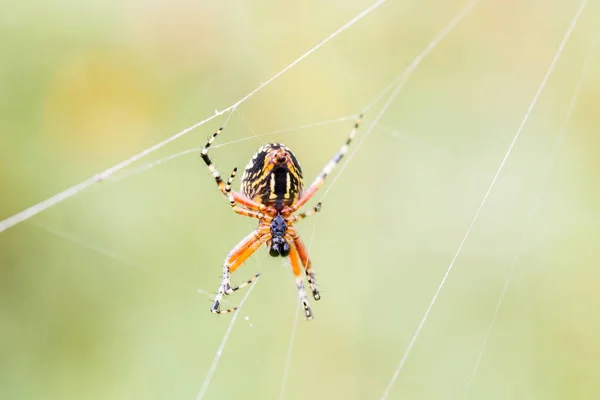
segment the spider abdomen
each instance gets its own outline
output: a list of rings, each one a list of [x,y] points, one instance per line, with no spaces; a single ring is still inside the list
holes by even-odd
[[[242,178],[241,189],[245,195],[256,202],[274,207],[279,210],[294,203],[302,192],[303,186],[302,170],[298,161],[292,151],[283,144],[271,143],[259,148],[247,165]]]

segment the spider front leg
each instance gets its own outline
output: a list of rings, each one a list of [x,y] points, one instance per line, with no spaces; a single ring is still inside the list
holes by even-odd
[[[208,151],[211,145],[219,134],[223,131],[223,126],[216,131],[214,133],[209,139],[202,150],[200,154],[202,159],[205,163],[209,169],[217,184],[222,193],[226,194],[225,189],[225,184],[222,179],[218,171],[212,162],[212,161],[208,155]],[[233,174],[232,172],[233,177],[235,174],[235,169]]]
[[[289,255],[289,259],[292,267],[292,271],[294,275],[299,298],[302,304],[307,320],[312,320],[313,317],[311,308],[310,308],[304,287],[301,271],[300,261],[298,253],[295,246],[291,246]]]
[[[224,182],[219,172],[208,155],[208,150],[218,135],[222,132],[223,128],[221,127],[209,139],[201,151],[201,157],[213,176],[219,189],[227,198],[231,206],[235,210],[236,203],[255,211],[262,212],[266,207],[262,204],[256,202],[248,198],[242,194],[231,190],[231,185],[237,172],[237,168],[234,168],[227,183]]]
[[[313,182],[310,186],[302,195],[299,199],[291,208],[295,211],[305,204],[318,190],[323,184],[326,178],[338,164],[347,152],[360,124],[362,118],[361,114],[356,121],[354,127],[351,131],[345,143],[336,154],[326,165],[321,173]]]
[[[252,278],[235,287],[232,288],[230,284],[230,275],[241,265],[259,248],[270,239],[270,233],[260,230],[250,234],[236,245],[227,257],[224,263],[221,281],[218,291],[211,307],[211,312],[217,314],[223,314],[233,312],[238,308],[232,308],[224,310],[219,310],[223,295],[228,295],[248,285],[257,279],[260,274],[257,274]]]

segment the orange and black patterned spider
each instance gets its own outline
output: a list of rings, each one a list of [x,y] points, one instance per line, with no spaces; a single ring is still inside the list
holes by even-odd
[[[321,207],[321,202],[307,212],[295,214],[317,191],[334,168],[346,153],[360,123],[359,117],[344,144],[339,151],[326,165],[320,174],[306,191],[303,190],[303,179],[300,164],[290,149],[283,144],[273,143],[267,144],[259,148],[247,165],[241,181],[241,193],[232,191],[231,185],[238,169],[234,168],[228,180],[225,184],[218,171],[208,156],[208,149],[223,128],[216,131],[201,151],[201,156],[215,179],[220,190],[227,198],[234,212],[260,220],[257,229],[239,242],[230,252],[224,262],[221,283],[211,308],[211,312],[218,314],[233,312],[235,308],[220,310],[223,295],[228,295],[253,282],[260,274],[236,287],[230,287],[230,275],[264,244],[268,246],[269,254],[274,257],[289,257],[299,296],[307,319],[312,319],[312,312],[305,293],[301,271],[301,264],[304,269],[315,300],[319,300],[320,296],[307,250],[293,224],[319,211]]]

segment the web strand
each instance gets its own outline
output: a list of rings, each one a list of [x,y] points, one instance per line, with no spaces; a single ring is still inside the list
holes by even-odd
[[[503,302],[510,282],[515,269],[518,263],[526,241],[527,235],[542,202],[544,190],[551,178],[559,151],[567,132],[567,128],[569,124],[579,96],[581,91],[600,37],[600,30],[598,30],[593,40],[585,60],[578,80],[570,101],[565,119],[555,140],[550,159],[545,169],[546,173],[541,180],[536,199],[534,201],[528,217],[524,224],[519,242],[518,249],[513,259],[502,288],[501,293],[479,352],[465,391],[464,400],[467,399],[482,358],[486,350],[488,341],[494,328],[496,320]]]
[[[259,278],[256,279],[251,285],[241,301],[238,308],[234,313],[228,327],[218,348],[212,363],[207,374],[204,379],[202,386],[195,400],[202,400],[207,391],[219,361],[222,355],[231,333],[234,325],[245,302],[256,285]]]
[[[253,138],[257,139],[261,145],[265,144],[264,140],[263,142],[260,135],[256,134],[249,124],[245,118],[237,108],[236,110],[236,112],[244,124],[251,134]]]
[[[519,127],[486,192],[462,240],[437,289],[407,347],[381,399],[383,400],[387,399],[423,327],[461,251],[473,227],[509,156],[537,102],[573,30],[587,2],[583,0],[580,5],[578,10],[571,22],[549,66]]]
[[[383,4],[387,0],[378,0],[362,11],[350,20],[268,80],[262,83],[251,92],[230,106],[220,111],[216,110],[214,114],[168,138],[113,166],[49,198],[3,220],[0,223],[0,233],[69,198],[88,188],[92,185],[107,179],[114,174],[138,160],[174,141],[206,123],[227,112],[232,111],[290,69],[340,34]]]
[[[377,115],[366,130],[345,163],[340,168],[339,172],[336,174],[331,183],[321,198],[323,200],[339,177],[344,171],[348,164],[353,158],[371,132],[377,125],[383,116],[394,101],[414,71],[428,54],[449,34],[480,0],[472,0],[451,19],[425,48],[411,63],[411,64],[393,79],[392,83],[385,88],[376,98],[365,106],[362,112],[363,114],[375,104],[385,97],[388,92],[392,91],[384,105]]]

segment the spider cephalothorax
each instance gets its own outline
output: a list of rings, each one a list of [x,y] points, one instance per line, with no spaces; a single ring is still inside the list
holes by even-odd
[[[304,288],[301,272],[303,267],[315,301],[320,298],[307,249],[297,232],[293,224],[319,211],[321,207],[321,202],[307,212],[296,214],[297,210],[305,204],[317,191],[347,151],[360,123],[360,117],[356,122],[345,143],[333,159],[328,162],[321,173],[305,192],[303,188],[302,168],[292,151],[283,144],[275,143],[267,144],[258,149],[245,168],[241,184],[241,193],[232,191],[231,185],[237,172],[235,167],[226,184],[208,156],[208,149],[223,128],[218,129],[209,140],[201,152],[201,156],[213,175],[220,190],[227,197],[234,212],[246,216],[258,219],[258,227],[232,249],[225,261],[220,286],[210,311],[219,314],[235,311],[236,308],[221,310],[220,306],[223,295],[228,295],[254,281],[259,274],[236,287],[230,287],[230,275],[263,244],[267,245],[271,256],[289,257],[297,288],[307,319],[312,319],[312,314]]]

